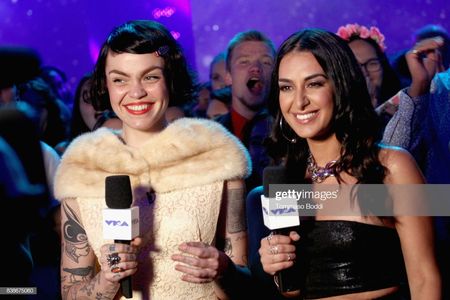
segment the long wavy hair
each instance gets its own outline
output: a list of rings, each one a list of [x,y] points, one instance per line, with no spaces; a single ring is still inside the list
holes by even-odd
[[[164,70],[163,72],[169,94],[170,101],[169,106],[182,106],[195,98],[195,86],[196,76],[189,68],[181,47],[168,30],[161,24],[157,22],[148,20],[133,20],[125,23],[113,29],[108,38],[101,48],[99,57],[94,68],[91,91],[93,101],[92,104],[97,111],[102,111],[107,109],[112,110],[106,85],[106,76],[105,71],[107,54],[111,51],[118,54],[122,53],[141,54],[153,53],[157,51],[164,60]]]
[[[386,170],[379,160],[379,148],[377,144],[380,138],[377,117],[372,106],[364,77],[360,68],[351,50],[345,41],[334,34],[320,29],[306,29],[295,33],[282,43],[278,51],[272,78],[270,94],[269,110],[275,118],[273,129],[267,142],[268,152],[276,162],[283,162],[286,166],[290,177],[293,182],[304,182],[304,176],[307,166],[307,160],[309,153],[309,149],[306,139],[298,137],[285,120],[282,120],[284,124],[282,130],[279,125],[282,117],[279,102],[279,88],[278,83],[280,62],[287,54],[295,51],[302,52],[310,52],[316,59],[330,80],[334,91],[334,116],[332,122],[332,129],[341,145],[341,158],[336,166],[337,180],[341,182],[340,172],[346,172],[355,177],[359,183],[382,183],[385,176]],[[286,137],[296,137],[297,143],[290,143]]]

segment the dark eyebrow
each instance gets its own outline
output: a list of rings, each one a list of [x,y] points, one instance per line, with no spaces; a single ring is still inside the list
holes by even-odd
[[[325,79],[329,79],[328,78],[325,74],[321,73],[315,73],[317,74],[313,74],[308,76],[303,80],[306,81],[307,81],[314,78],[319,77],[324,77]],[[289,83],[293,82],[289,79],[281,78],[279,78],[279,82]]]
[[[278,81],[280,82],[287,83],[292,83],[292,81],[288,79],[281,78],[280,77]]]
[[[128,74],[124,72],[119,70],[114,69],[110,71],[109,70],[108,75],[112,74],[116,74],[121,75],[126,77],[130,77],[129,76]],[[162,71],[163,71],[163,68],[159,66],[153,66],[143,71],[142,74],[145,74],[154,70],[158,69]]]
[[[306,81],[307,81],[314,78],[319,77],[325,77],[323,78],[328,79],[328,77],[323,73],[317,73],[306,77],[305,80]]]

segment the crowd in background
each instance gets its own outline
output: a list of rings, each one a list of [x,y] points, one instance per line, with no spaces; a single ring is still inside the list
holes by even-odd
[[[8,258],[8,270],[19,269],[6,276],[2,275],[0,286],[38,286],[38,299],[61,299],[61,276],[68,276],[60,270],[61,254],[61,205],[54,193],[55,174],[66,150],[81,136],[105,128],[120,132],[126,121],[101,97],[99,79],[95,70],[87,70],[75,88],[71,87],[64,72],[56,67],[42,65],[39,55],[30,48],[6,48],[0,49],[0,60],[7,70],[0,78],[0,151],[5,170],[12,170],[10,178],[2,174],[0,193],[6,211],[11,211],[15,217],[28,220],[7,235],[14,236]],[[243,264],[248,266],[260,289],[251,290],[258,299],[283,299],[292,295],[279,293],[271,275],[285,268],[267,263],[274,251],[269,236],[270,232],[262,223],[261,206],[258,193],[252,190],[263,184],[263,169],[270,165],[284,164],[290,168],[299,168],[307,173],[313,165],[320,171],[327,161],[315,156],[311,160],[298,137],[303,135],[296,130],[284,113],[281,99],[274,95],[274,90],[281,95],[294,84],[278,81],[283,65],[279,62],[290,57],[288,48],[282,57],[268,37],[256,29],[238,33],[225,49],[212,60],[208,82],[197,83],[193,70],[189,70],[192,82],[191,100],[170,102],[164,112],[166,123],[182,122],[185,117],[211,120],[221,125],[243,145],[249,156],[251,175],[245,178],[245,213],[247,237],[246,259]],[[399,147],[409,151],[423,174],[426,183],[450,185],[450,37],[446,29],[436,25],[429,25],[417,30],[411,47],[391,57],[386,54],[385,45],[389,43],[377,27],[348,24],[336,29],[336,35],[349,46],[361,71],[351,75],[365,84],[372,105],[370,113],[361,109],[361,115],[369,116],[367,120],[353,123],[365,129],[347,128],[356,138],[364,130],[371,131],[369,121],[380,124],[369,144],[375,148],[378,141],[384,145]],[[436,254],[444,293],[442,299],[450,299],[448,288],[450,264],[450,222],[447,217],[434,217],[433,221],[435,230]],[[352,135],[337,137],[348,150],[334,164],[341,170],[351,170],[354,177],[364,184],[366,164],[382,165],[374,153],[366,154],[371,158],[361,163],[362,171],[351,164],[350,152],[359,150],[350,148]],[[280,240],[276,252],[297,239],[293,237],[285,242]],[[319,37],[300,45],[309,51]],[[342,81],[335,83],[335,89],[353,89]],[[297,115],[298,123],[304,122],[312,116]],[[402,241],[403,256],[407,256],[406,243]],[[304,160],[310,164],[302,169],[300,162]],[[238,260],[224,250],[236,265]],[[24,202],[15,207],[11,201]],[[351,114],[349,109],[338,113]],[[314,96],[305,97],[313,103]],[[310,143],[309,155],[314,154]],[[322,66],[336,67],[319,62]],[[293,260],[289,253],[287,261]],[[349,67],[346,72],[355,71]],[[67,221],[67,211],[63,220]]]

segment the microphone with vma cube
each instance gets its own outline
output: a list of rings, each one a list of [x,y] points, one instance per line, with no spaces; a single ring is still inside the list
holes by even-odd
[[[139,235],[139,207],[130,207],[132,203],[132,193],[129,175],[115,175],[106,177],[105,182],[105,200],[108,208],[103,210],[103,235],[104,239],[110,239],[117,243],[130,244],[131,240]],[[131,277],[129,276],[120,280],[121,286],[121,290],[124,297],[128,298],[132,298],[132,290]]]
[[[265,226],[271,230],[273,234],[287,235],[288,237],[290,231],[295,231],[300,224],[300,217],[298,212],[296,199],[283,198],[279,199],[274,197],[269,192],[269,185],[280,184],[286,184],[289,182],[287,176],[285,167],[279,166],[273,167],[266,167],[263,172],[263,195],[261,195],[262,208],[263,218]],[[278,287],[281,292],[287,292],[297,290],[299,289],[299,280],[295,265],[287,269],[279,271],[275,275],[277,281]]]

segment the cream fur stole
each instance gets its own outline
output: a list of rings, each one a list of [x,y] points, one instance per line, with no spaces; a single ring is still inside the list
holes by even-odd
[[[232,179],[244,178],[251,173],[251,161],[245,147],[230,133],[221,125],[213,121],[198,119],[182,118],[172,123],[160,133],[151,138],[141,149],[135,149],[124,145],[113,131],[103,128],[91,133],[85,134],[74,140],[63,156],[56,174],[55,183],[55,197],[61,199],[75,197],[104,197],[104,187],[105,177],[112,175],[130,175],[133,189],[140,187],[147,191],[151,188],[160,193]]]

